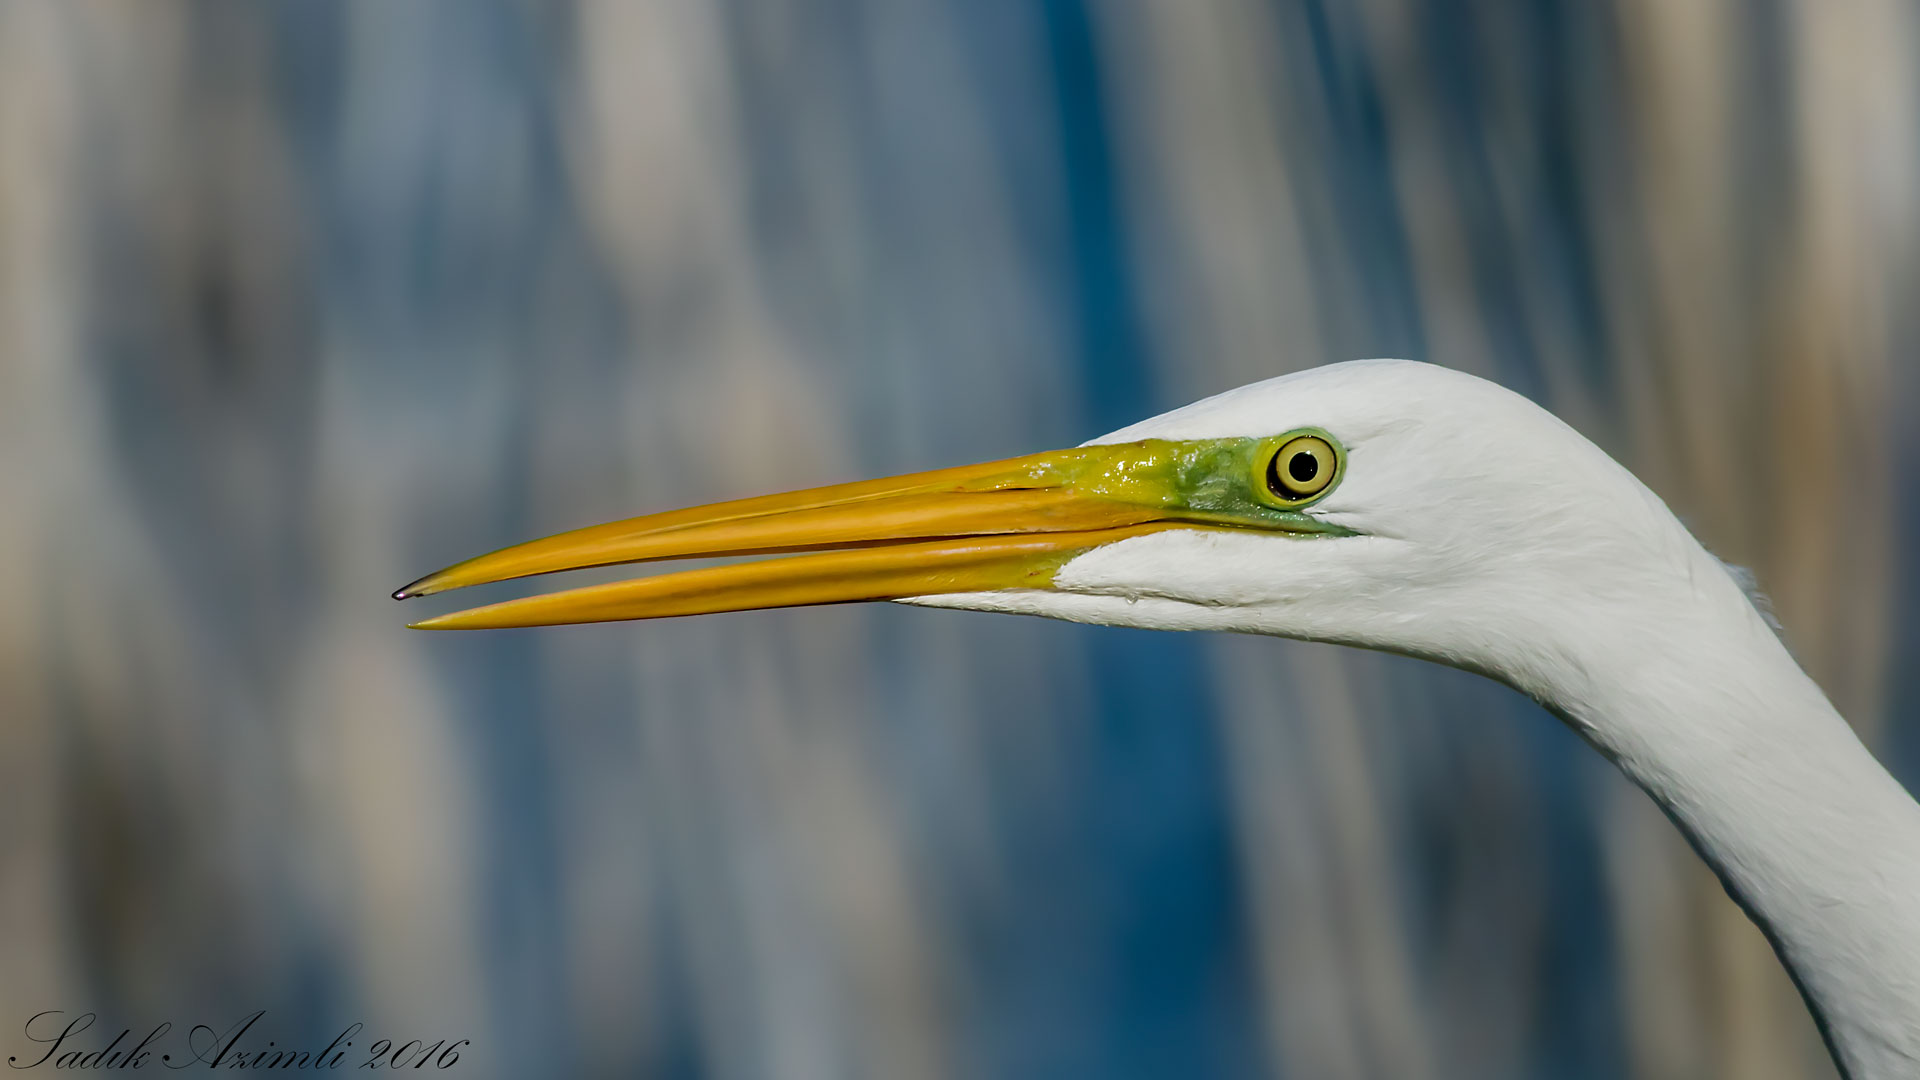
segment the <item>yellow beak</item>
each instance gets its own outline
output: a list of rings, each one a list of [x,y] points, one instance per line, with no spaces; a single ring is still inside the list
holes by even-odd
[[[396,600],[554,571],[652,560],[805,552],[816,554],[705,568],[524,598],[426,619],[410,625],[420,629],[481,629],[609,621],[983,591],[1047,588],[1057,568],[1086,550],[1149,531],[1220,521],[1221,515],[1186,507],[1152,480],[1177,459],[1170,443],[1139,443],[1049,452],[1011,460],[786,493],[646,516],[572,531],[484,555],[429,575],[394,593]]]

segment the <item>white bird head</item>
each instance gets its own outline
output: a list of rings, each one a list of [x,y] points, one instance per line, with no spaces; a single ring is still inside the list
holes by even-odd
[[[428,619],[415,626],[440,629],[530,626],[879,599],[1148,628],[1233,630],[1350,644],[1430,658],[1500,678],[1555,709],[1653,795],[1762,925],[1799,981],[1837,1058],[1858,1077],[1907,1076],[1920,1053],[1914,973],[1920,934],[1912,898],[1920,887],[1920,809],[1875,761],[1791,659],[1731,574],[1696,542],[1656,496],[1586,439],[1523,397],[1471,376],[1424,364],[1379,360],[1321,367],[1228,392],[1071,449],[979,465],[725,503],[598,526],[503,550],[435,573],[394,594],[399,598],[573,567],[712,555],[793,554],[538,596]]]
[[[1137,627],[1245,631],[1366,646],[1441,660],[1539,691],[1537,671],[1587,644],[1565,639],[1593,620],[1634,619],[1646,599],[1692,580],[1707,558],[1654,495],[1585,438],[1522,396],[1470,375],[1423,363],[1370,359],[1312,369],[1226,392],[1073,448],[988,464],[783,494],[615,522],[505,549],[432,574],[395,594],[401,598],[527,575],[595,565],[717,555],[824,552],[671,574],[494,604],[414,624],[429,629],[491,628],[671,616],[753,608],[880,599]],[[1718,599],[1739,602],[1739,589],[1712,563]]]

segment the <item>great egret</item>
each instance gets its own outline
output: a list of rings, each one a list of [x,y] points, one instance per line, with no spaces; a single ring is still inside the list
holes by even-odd
[[[1920,805],[1880,766],[1795,661],[1740,584],[1635,477],[1550,413],[1493,383],[1436,366],[1383,359],[1331,365],[1232,390],[1073,448],[1004,461],[723,503],[592,527],[505,549],[437,572],[395,593],[396,599],[576,567],[700,556],[819,552],[687,571],[509,601],[414,623],[425,630],[532,626],[883,599],[1144,628],[1251,632],[1395,651],[1475,671],[1514,686],[1562,718],[1654,797],[1764,933],[1797,983],[1842,1071],[1856,1080],[1920,1076]]]

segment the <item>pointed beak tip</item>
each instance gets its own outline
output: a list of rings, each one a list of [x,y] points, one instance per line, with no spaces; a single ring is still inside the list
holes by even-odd
[[[436,581],[441,575],[437,572],[418,579],[394,591],[391,595],[392,599],[399,601],[430,595],[443,590],[436,586]]]

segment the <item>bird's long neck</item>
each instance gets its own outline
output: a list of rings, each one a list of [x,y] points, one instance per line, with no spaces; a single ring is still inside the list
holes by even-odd
[[[1646,646],[1579,658],[1583,672],[1550,692],[1552,704],[1661,805],[1765,933],[1808,1001],[1838,1062],[1853,1080],[1920,1076],[1920,806],[1873,757],[1743,597],[1729,601],[1716,580],[1704,606],[1698,593],[1673,609],[1640,611]],[[1717,564],[1708,570],[1737,590]]]

